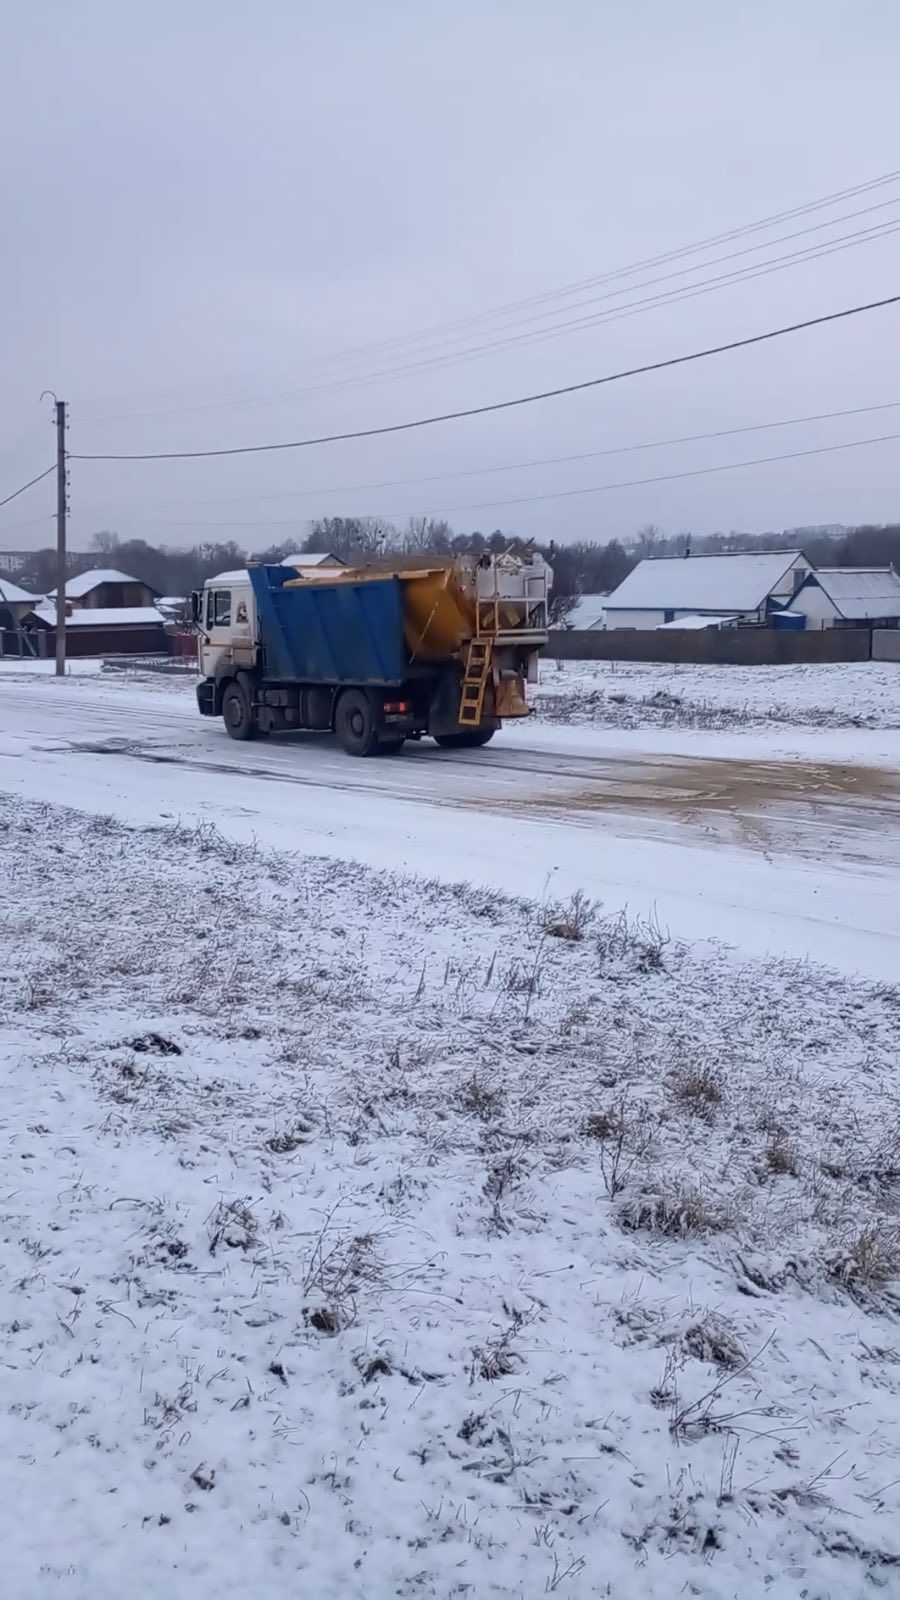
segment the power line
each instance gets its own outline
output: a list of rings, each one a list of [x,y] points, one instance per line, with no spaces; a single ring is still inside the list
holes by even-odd
[[[899,440],[900,432],[886,435],[728,463],[641,478],[515,498],[424,509],[386,512],[385,516],[397,517],[431,515],[445,516],[464,511],[480,511],[608,492],[620,489],[681,480],[762,465],[834,453]],[[283,522],[253,523],[171,524],[167,526],[296,526],[296,519]]]
[[[140,453],[72,453],[71,459],[113,461],[200,459],[277,451],[398,433],[436,424],[491,413],[594,388],[630,377],[674,367],[737,349],[755,345],[815,326],[819,326],[899,303],[900,293],[877,301],[862,304],[712,347],[533,394],[394,424],[299,440],[205,450]]]
[[[900,177],[900,169],[896,169],[882,176],[828,195],[821,198],[688,245],[674,249],[574,283],[563,288],[512,302],[454,322],[432,327],[419,333],[380,342],[382,346],[416,339],[455,327],[467,326],[575,293],[683,258],[796,218],[897,181]]]
[[[27,519],[15,524],[0,527],[0,536],[5,536],[26,527],[36,526],[40,524],[45,524],[54,520],[54,515],[50,513],[45,513],[38,517]]]
[[[0,501],[0,507],[5,506],[24,492],[31,487],[44,479],[56,470],[56,462],[43,472],[30,480],[4,499]]]
[[[872,438],[846,442],[764,457],[665,474],[650,477],[510,499],[429,509],[428,515],[444,515],[462,511],[491,509],[605,492],[613,490],[690,478],[749,467],[854,449],[900,439],[900,432]],[[426,513],[385,513],[396,516]]]
[[[894,183],[900,179],[900,168],[880,176],[690,244],[657,254],[553,290],[526,297],[467,316],[431,325],[416,332],[391,337],[317,357],[306,363],[306,369],[374,356],[390,349],[416,344],[435,335],[476,326],[516,312],[559,299],[697,254],[707,249],[754,234]],[[136,398],[135,391],[96,397],[95,404]],[[157,391],[143,391],[149,398],[186,393],[185,389],[165,388]],[[279,373],[270,372],[271,379],[277,380]]]
[[[711,278],[629,302],[621,307],[608,309],[528,332],[514,333],[465,349],[426,356],[419,360],[372,373],[346,377],[282,393],[278,398],[297,398],[310,394],[346,388],[357,388],[385,379],[473,360],[496,351],[544,342],[582,329],[624,320],[661,306],[672,305],[812,261],[888,236],[900,230],[900,221],[891,221],[759,263],[716,275]],[[247,402],[223,403],[221,409],[241,409]],[[208,406],[190,408],[195,411],[212,409]]]
[[[486,354],[562,337],[575,331],[630,318],[656,308],[671,305],[810,262],[887,236],[900,229],[900,221],[892,219],[753,264],[749,264],[691,283],[671,288],[582,316],[517,333],[512,330],[522,323],[540,322],[563,308],[510,322],[496,330],[503,337],[492,337],[483,343],[455,349],[456,337],[438,341],[429,354],[427,344],[420,358],[389,367],[349,374],[268,394],[138,412],[112,413],[90,420],[142,420],[200,413],[236,411],[346,388],[359,388],[398,377],[479,359]],[[668,282],[749,253],[772,246],[900,202],[900,196],[806,229],[636,284],[575,303],[568,309],[575,310]],[[441,351],[441,344],[452,347]]]
[[[900,408],[899,401],[889,402],[831,411],[652,441],[647,441],[570,454],[427,475],[411,479],[373,481],[368,483],[309,488],[302,491],[277,494],[149,504],[143,502],[143,508],[150,511],[196,505],[232,505],[270,500],[308,499],[317,496],[337,494],[347,495],[386,488],[414,486],[581,461],[665,448],[689,443],[702,442],[821,421],[875,413]],[[258,518],[247,521],[207,521],[166,522],[168,527],[214,526],[218,527],[293,526],[297,519],[283,518],[262,522]],[[88,506],[81,510],[102,514],[115,510],[115,505]]]

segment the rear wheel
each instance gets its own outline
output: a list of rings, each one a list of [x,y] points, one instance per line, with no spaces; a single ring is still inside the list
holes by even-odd
[[[226,729],[231,738],[242,741],[254,738],[257,732],[248,694],[241,684],[235,681],[226,686],[222,701],[222,713]]]
[[[475,729],[462,731],[458,733],[435,735],[436,743],[443,748],[452,749],[461,749],[481,747],[487,744],[493,737],[496,730],[492,729]]]
[[[364,757],[375,753],[379,750],[374,708],[368,696],[360,690],[345,690],[338,700],[334,722],[335,733],[342,747],[348,754]]]

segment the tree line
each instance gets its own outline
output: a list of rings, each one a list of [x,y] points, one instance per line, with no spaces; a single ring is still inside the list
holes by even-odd
[[[315,520],[293,539],[251,552],[250,558],[274,563],[296,552],[329,552],[349,563],[366,563],[384,556],[407,555],[416,559],[529,548],[538,550],[554,569],[553,615],[563,621],[579,596],[611,593],[641,559],[662,556],[689,556],[710,553],[797,548],[797,533],[766,534],[755,538],[734,532],[695,537],[688,533],[669,536],[651,524],[639,530],[627,549],[621,541],[525,541],[504,530],[460,535],[443,519],[413,518],[402,529],[378,517],[328,517]],[[121,539],[115,532],[103,531],[93,536],[90,551],[71,559],[71,574],[101,565],[113,566],[149,584],[162,595],[185,596],[218,572],[244,567],[249,552],[233,541],[204,543],[185,549],[153,545],[142,539]],[[862,525],[835,535],[805,537],[803,547],[813,566],[900,566],[900,524]],[[51,548],[29,555],[14,580],[35,593],[48,593],[55,586],[56,554]]]

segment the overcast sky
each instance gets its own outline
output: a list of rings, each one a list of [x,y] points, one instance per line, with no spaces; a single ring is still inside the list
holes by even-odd
[[[53,458],[47,386],[71,403],[71,451],[202,449],[377,425],[565,384],[900,291],[900,232],[612,321],[633,302],[900,221],[900,181],[683,259],[563,296],[558,291],[900,169],[896,89],[900,13],[885,0],[759,0],[752,6],[642,0],[194,0],[37,0],[6,10],[0,50],[0,298],[4,323],[0,377],[0,499]],[[700,532],[900,518],[897,443],[700,477],[545,500],[535,497],[900,431],[900,409],[639,452],[491,472],[478,470],[900,400],[900,307],[608,388],[392,437],[254,457],[155,464],[71,463],[71,545],[82,549],[99,528],[176,544],[231,537],[250,548],[285,538],[322,514],[446,514],[458,530],[502,528],[555,538],[627,536],[644,523]],[[36,547],[52,541],[53,478],[0,511],[0,547]],[[552,298],[463,327],[450,325],[539,295]],[[554,323],[604,314],[607,319],[543,338]]]

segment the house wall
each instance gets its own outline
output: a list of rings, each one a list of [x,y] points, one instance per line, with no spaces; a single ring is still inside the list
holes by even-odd
[[[606,606],[606,629],[655,629],[667,619],[664,610],[631,610]]]
[[[796,557],[785,575],[770,591],[770,598],[780,604],[791,601],[799,583],[808,575],[811,569],[807,561],[800,557]]]
[[[87,593],[83,598],[70,600],[71,605],[86,609],[125,608],[153,606],[156,592],[149,586],[137,580],[129,583],[110,583],[102,584]]]
[[[545,655],[555,660],[611,660],[736,665],[816,663],[870,660],[872,633],[866,627],[792,632],[768,628],[724,629],[646,630],[568,630],[550,633]]]
[[[95,657],[119,655],[164,655],[169,653],[168,636],[160,623],[122,626],[83,626],[66,630],[66,654],[70,657]],[[55,652],[55,628],[41,629],[46,642],[43,653],[51,657]]]
[[[790,609],[804,614],[807,618],[806,629],[819,630],[832,626],[838,617],[837,609],[818,584],[809,584],[791,600]]]

